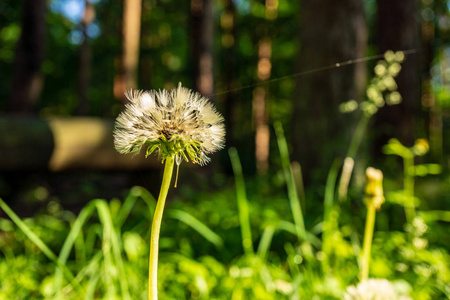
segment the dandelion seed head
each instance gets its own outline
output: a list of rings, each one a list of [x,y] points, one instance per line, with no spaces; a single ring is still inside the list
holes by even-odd
[[[122,153],[138,153],[145,145],[147,148],[146,156],[153,152],[158,153],[163,160],[168,157],[176,158],[178,165],[182,159],[203,165],[209,161],[208,155],[224,147],[225,128],[223,123],[224,119],[207,99],[198,93],[183,87],[180,82],[178,87],[170,91],[163,90],[157,91],[153,90],[149,91],[129,90],[125,95],[129,101],[124,110],[117,118],[114,131],[114,141],[116,150]]]
[[[369,279],[361,282],[356,286],[352,286],[348,287],[344,296],[344,300],[411,300],[411,298],[403,295],[399,295],[394,288],[394,287],[388,280],[384,279]]]

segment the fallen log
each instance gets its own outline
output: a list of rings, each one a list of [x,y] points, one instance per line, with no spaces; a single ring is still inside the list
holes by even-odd
[[[113,136],[114,121],[99,118],[87,117],[53,118],[45,120],[35,118],[15,117],[0,117],[0,170],[9,171],[13,170],[48,169],[52,171],[75,170],[122,170],[155,168],[160,166],[156,159],[152,158],[145,159],[143,154],[135,155],[121,155],[114,149]]]

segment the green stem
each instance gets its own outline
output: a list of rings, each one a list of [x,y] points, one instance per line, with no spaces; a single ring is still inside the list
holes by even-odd
[[[232,165],[232,167],[235,177],[235,181],[237,197],[238,211],[240,226],[241,227],[242,243],[245,254],[249,255],[254,254],[253,244],[251,230],[251,225],[249,217],[249,206],[246,193],[244,177],[243,176],[242,168],[238,154],[236,148],[229,148],[229,154]]]
[[[361,143],[364,136],[364,133],[370,119],[370,117],[363,114],[357,125],[355,132],[352,139],[346,156],[354,159],[357,153]]]
[[[365,229],[363,247],[363,255],[361,265],[360,281],[367,280],[369,275],[369,264],[370,260],[371,248],[373,236],[375,220],[376,209],[371,200],[367,202],[369,203],[367,206],[368,209],[367,214]]]
[[[404,203],[406,218],[409,223],[415,218],[416,214],[414,200],[414,179],[411,173],[414,167],[414,159],[413,155],[408,155],[403,157],[404,159],[404,192],[405,198]]]
[[[322,250],[325,255],[324,259],[322,261],[322,268],[324,273],[328,272],[330,268],[329,263],[329,259],[333,251],[333,243],[332,239],[333,235],[338,229],[338,220],[339,206],[334,203],[334,199],[335,185],[341,162],[338,158],[333,163],[333,164],[328,174],[326,183],[324,199],[324,209],[322,241]]]
[[[164,172],[159,196],[153,219],[151,234],[150,254],[149,261],[149,300],[158,300],[157,287],[157,276],[159,239],[161,223],[162,218],[166,199],[170,185],[173,172],[174,163],[174,159],[175,158],[171,157],[166,158]]]
[[[338,193],[338,198],[340,202],[345,202],[347,198],[348,187],[353,170],[354,164],[354,160],[362,141],[366,129],[369,122],[370,117],[363,114],[360,119],[358,123],[349,146],[344,166],[339,184]]]
[[[277,121],[274,126],[276,133],[278,145],[280,153],[281,161],[288,192],[288,196],[295,225],[296,225],[297,236],[300,241],[306,241],[306,232],[302,210],[300,202],[295,184],[295,180],[292,174],[292,171],[290,163],[288,146],[284,134],[283,128],[281,123]]]

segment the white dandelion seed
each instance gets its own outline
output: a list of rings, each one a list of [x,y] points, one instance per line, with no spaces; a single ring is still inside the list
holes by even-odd
[[[402,295],[398,295],[392,284],[388,280],[384,279],[371,279],[360,282],[356,287],[352,286],[348,287],[345,295],[344,296],[344,300],[411,300],[411,298]]]
[[[114,142],[116,150],[122,153],[138,153],[143,147],[147,145],[146,156],[154,152],[159,154],[163,161],[168,157],[175,158],[178,166],[182,159],[204,165],[210,160],[208,155],[224,147],[225,128],[223,123],[224,119],[207,99],[198,93],[183,87],[180,82],[179,87],[168,92],[167,90],[157,91],[153,90],[149,91],[130,90],[125,94],[129,101],[124,110],[117,118],[114,131]]]

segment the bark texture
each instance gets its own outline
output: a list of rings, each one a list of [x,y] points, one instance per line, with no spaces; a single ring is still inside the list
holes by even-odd
[[[91,57],[91,53],[89,41],[89,37],[87,33],[88,28],[90,24],[94,21],[95,17],[95,9],[93,5],[89,1],[85,0],[85,8],[81,22],[81,26],[83,35],[83,41],[80,46],[79,53],[79,61],[78,84],[79,103],[77,111],[78,115],[88,115],[89,111],[89,101],[88,92],[90,84],[90,79]]]
[[[363,63],[351,65],[315,72],[299,77],[294,103],[294,111],[292,121],[292,129],[293,159],[300,162],[307,182],[313,170],[320,170],[321,179],[328,170],[334,157],[345,152],[353,120],[350,116],[339,113],[338,107],[340,103],[353,99],[360,99],[365,86],[365,77],[366,69]],[[301,20],[300,35],[301,50],[299,54],[299,72],[307,71],[365,56],[367,37],[363,0],[347,0],[331,2],[324,0],[302,0],[300,7]]]
[[[126,101],[124,94],[126,90],[138,87],[137,86],[137,74],[139,61],[141,24],[142,4],[142,0],[123,0],[122,37],[122,55],[120,59],[120,65],[119,72],[114,83],[114,94],[116,98]]]
[[[213,77],[213,47],[214,27],[213,4],[213,0],[191,0],[191,20],[192,28],[191,35],[193,40],[192,43],[193,78],[195,78],[195,84],[196,90],[206,97],[210,97],[213,93],[214,84]]]
[[[41,71],[41,67],[44,57],[45,24],[46,0],[23,0],[22,31],[16,49],[16,56],[13,74],[11,95],[10,100],[10,110],[17,113],[33,113],[39,100],[43,85],[43,75]]]
[[[407,56],[405,61],[402,64],[402,70],[396,80],[398,85],[398,90],[402,96],[402,103],[389,108],[380,110],[376,117],[377,127],[382,134],[377,139],[377,147],[385,144],[389,138],[396,137],[404,144],[411,146],[414,141],[414,117],[415,113],[420,107],[420,84],[419,59],[417,54],[412,54]],[[380,53],[390,50],[396,51],[400,50],[417,49],[419,42],[419,27],[417,11],[417,1],[413,0],[398,1],[382,0],[377,0],[377,44]]]

